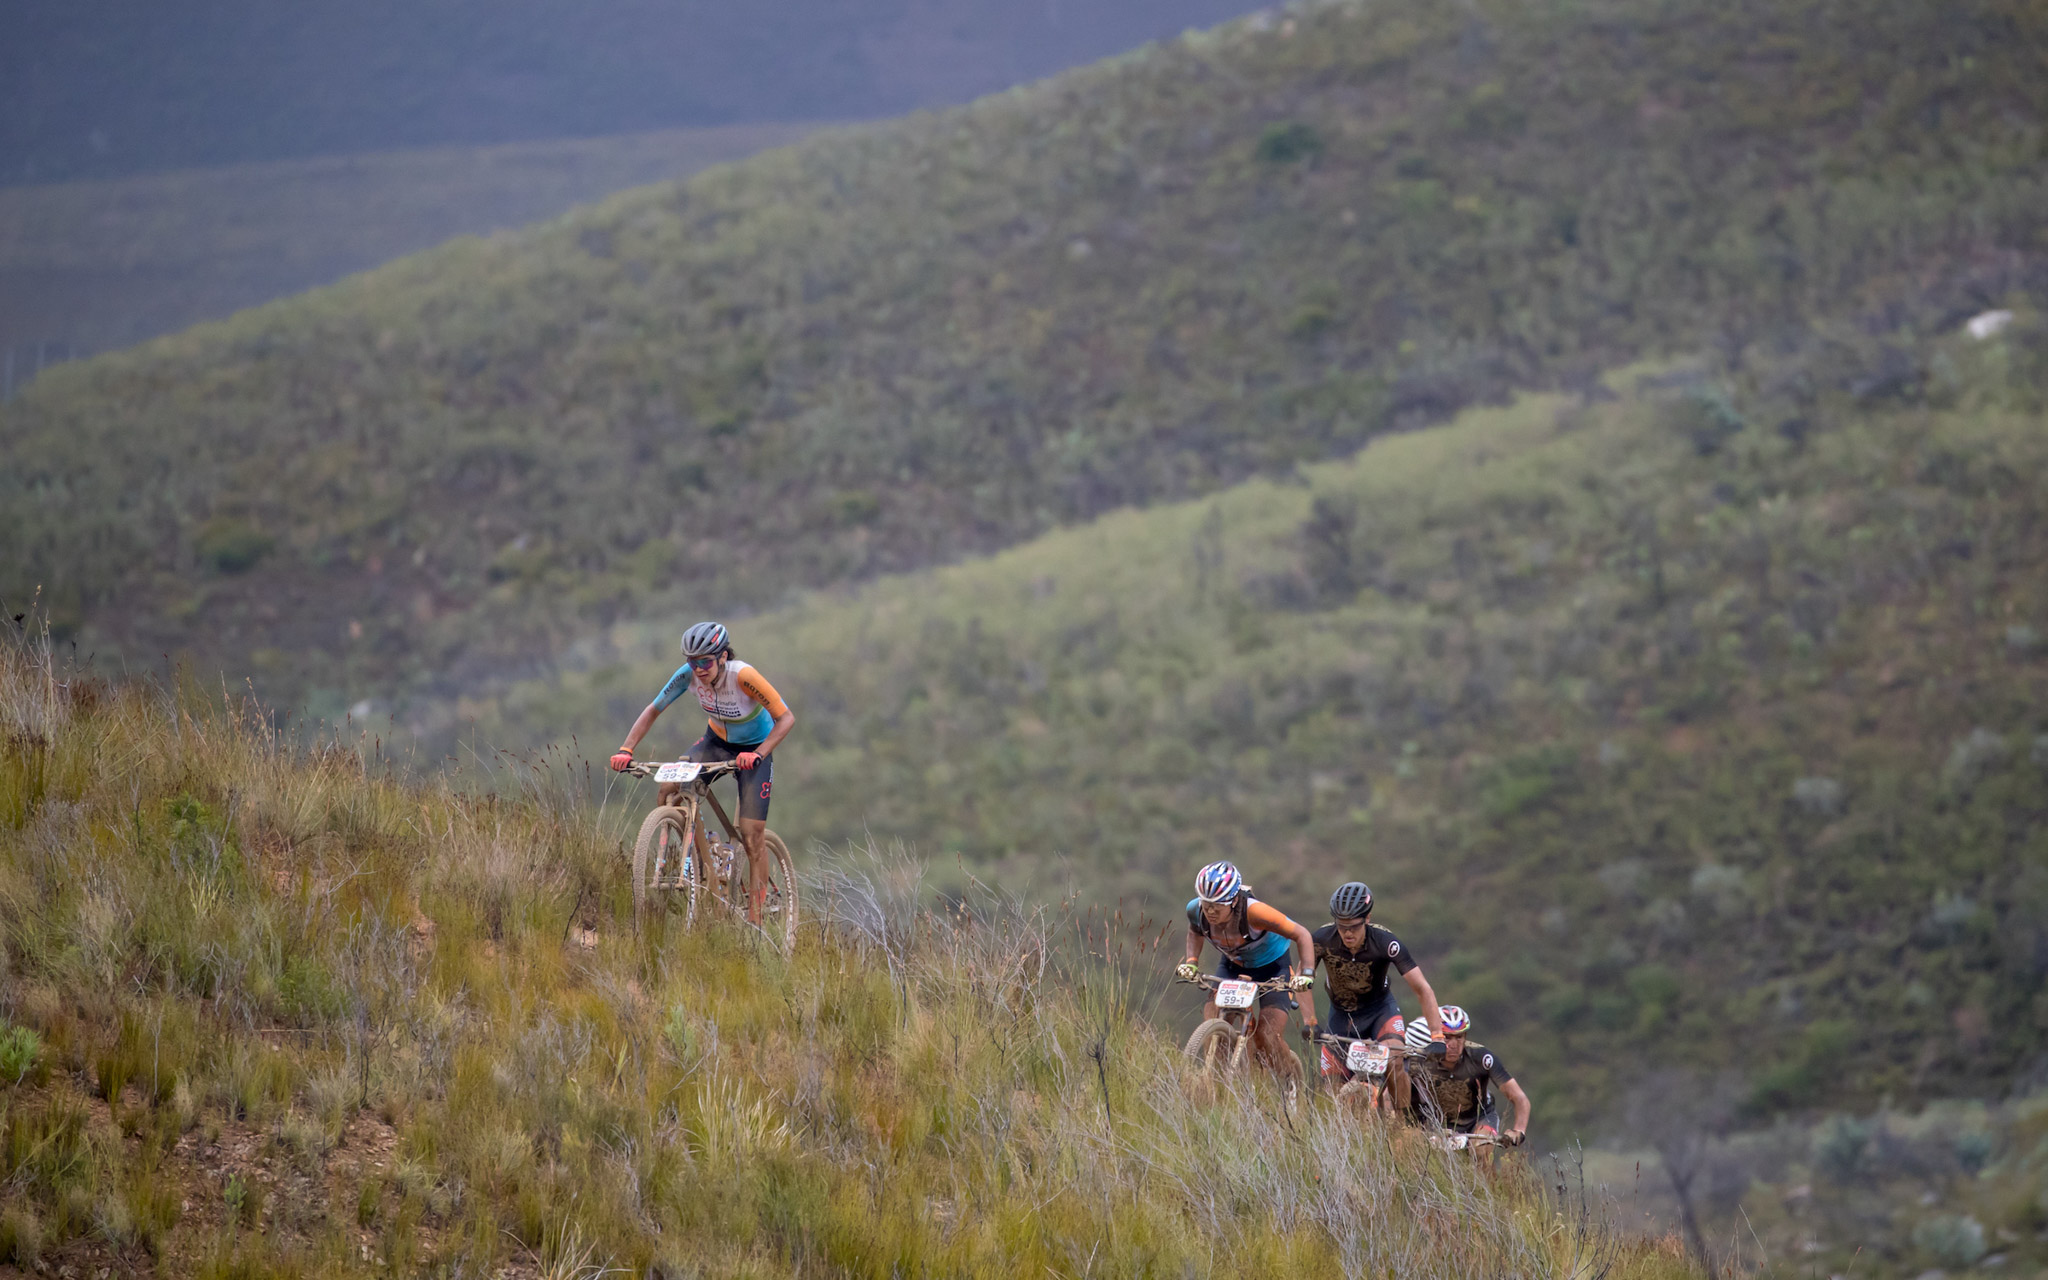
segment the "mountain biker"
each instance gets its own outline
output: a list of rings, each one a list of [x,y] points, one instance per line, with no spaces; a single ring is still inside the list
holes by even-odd
[[[1333,1034],[1358,1039],[1400,1042],[1406,1029],[1402,1014],[1390,988],[1389,967],[1400,973],[1419,1000],[1432,1033],[1441,1029],[1441,1017],[1434,991],[1410,952],[1390,930],[1368,922],[1374,902],[1368,885],[1354,881],[1340,885],[1329,900],[1332,921],[1312,933],[1316,955],[1322,964],[1331,1007],[1327,1026]],[[1333,1090],[1352,1078],[1340,1057],[1327,1045],[1321,1052],[1322,1075]],[[1410,1102],[1410,1081],[1397,1056],[1387,1078],[1397,1110],[1406,1111]]]
[[[1480,1043],[1469,1041],[1470,1018],[1460,1006],[1442,1005],[1441,1013],[1445,1042],[1444,1057],[1426,1067],[1424,1110],[1454,1132],[1497,1136],[1504,1145],[1517,1146],[1525,1139],[1531,1112],[1531,1100],[1494,1053]],[[1503,1132],[1493,1091],[1497,1087],[1515,1106],[1514,1124]]]
[[[686,660],[637,718],[609,766],[620,772],[633,765],[633,752],[663,711],[686,692],[692,693],[708,718],[707,730],[689,750],[684,759],[702,762],[736,762],[738,791],[737,826],[749,860],[751,893],[749,921],[760,924],[767,887],[769,860],[765,837],[773,770],[772,754],[793,727],[796,718],[775,689],[758,670],[736,658],[726,627],[713,620],[692,625],[682,636],[681,647]],[[671,805],[680,801],[683,784],[662,783],[659,803]]]
[[[1215,976],[1261,982],[1284,976],[1291,977],[1288,990],[1262,993],[1252,1029],[1254,1050],[1272,1071],[1289,1084],[1298,1078],[1300,1065],[1284,1045],[1283,1034],[1288,1009],[1299,1007],[1290,992],[1310,989],[1316,961],[1314,942],[1308,930],[1253,896],[1234,864],[1219,861],[1203,867],[1195,879],[1196,897],[1188,902],[1187,957],[1177,971],[1186,980],[1197,978],[1204,945],[1213,942],[1222,957]],[[1317,1021],[1312,997],[1302,1011],[1305,1035],[1312,1035]],[[1204,1019],[1215,1019],[1220,1013],[1212,995],[1205,1008]],[[1290,960],[1290,942],[1301,955],[1298,969]]]

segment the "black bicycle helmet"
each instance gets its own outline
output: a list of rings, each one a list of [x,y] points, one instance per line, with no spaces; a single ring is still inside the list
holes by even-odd
[[[683,634],[681,641],[682,651],[686,657],[702,657],[723,652],[729,646],[729,637],[726,629],[720,622],[706,621],[694,625]]]
[[[1333,919],[1361,919],[1369,916],[1373,902],[1369,887],[1365,883],[1353,881],[1340,885],[1330,898],[1330,909]]]

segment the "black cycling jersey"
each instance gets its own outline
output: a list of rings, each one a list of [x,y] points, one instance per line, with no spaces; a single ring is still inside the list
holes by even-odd
[[[1456,1065],[1446,1070],[1438,1059],[1427,1067],[1418,1082],[1424,1088],[1417,1091],[1417,1103],[1427,1109],[1430,1104],[1420,1096],[1426,1089],[1442,1122],[1453,1129],[1470,1125],[1486,1113],[1495,1110],[1493,1088],[1509,1083],[1513,1077],[1494,1053],[1481,1044],[1468,1040]]]
[[[1359,951],[1353,953],[1344,947],[1334,922],[1318,928],[1311,934],[1317,959],[1326,969],[1326,986],[1333,1008],[1355,1013],[1376,1006],[1386,999],[1390,990],[1389,965],[1404,975],[1416,968],[1416,963],[1404,945],[1388,929],[1369,923]]]

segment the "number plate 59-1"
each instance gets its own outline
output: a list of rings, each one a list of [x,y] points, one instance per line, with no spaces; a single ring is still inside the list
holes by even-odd
[[[1216,992],[1216,1002],[1220,1009],[1248,1009],[1255,1003],[1257,996],[1257,983],[1240,980],[1227,980],[1219,983]]]
[[[1390,1053],[1386,1045],[1354,1042],[1348,1050],[1346,1067],[1352,1072],[1380,1076],[1386,1072]]]
[[[656,781],[684,783],[694,781],[702,766],[696,762],[674,762],[659,764],[655,777]]]

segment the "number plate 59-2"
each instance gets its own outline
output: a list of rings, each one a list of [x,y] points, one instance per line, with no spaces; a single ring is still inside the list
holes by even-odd
[[[1220,1009],[1248,1009],[1255,1003],[1257,996],[1257,983],[1240,980],[1227,980],[1219,983],[1216,992],[1216,1002]]]
[[[659,765],[654,778],[659,782],[671,782],[684,783],[694,781],[702,766],[696,762],[672,762]]]

